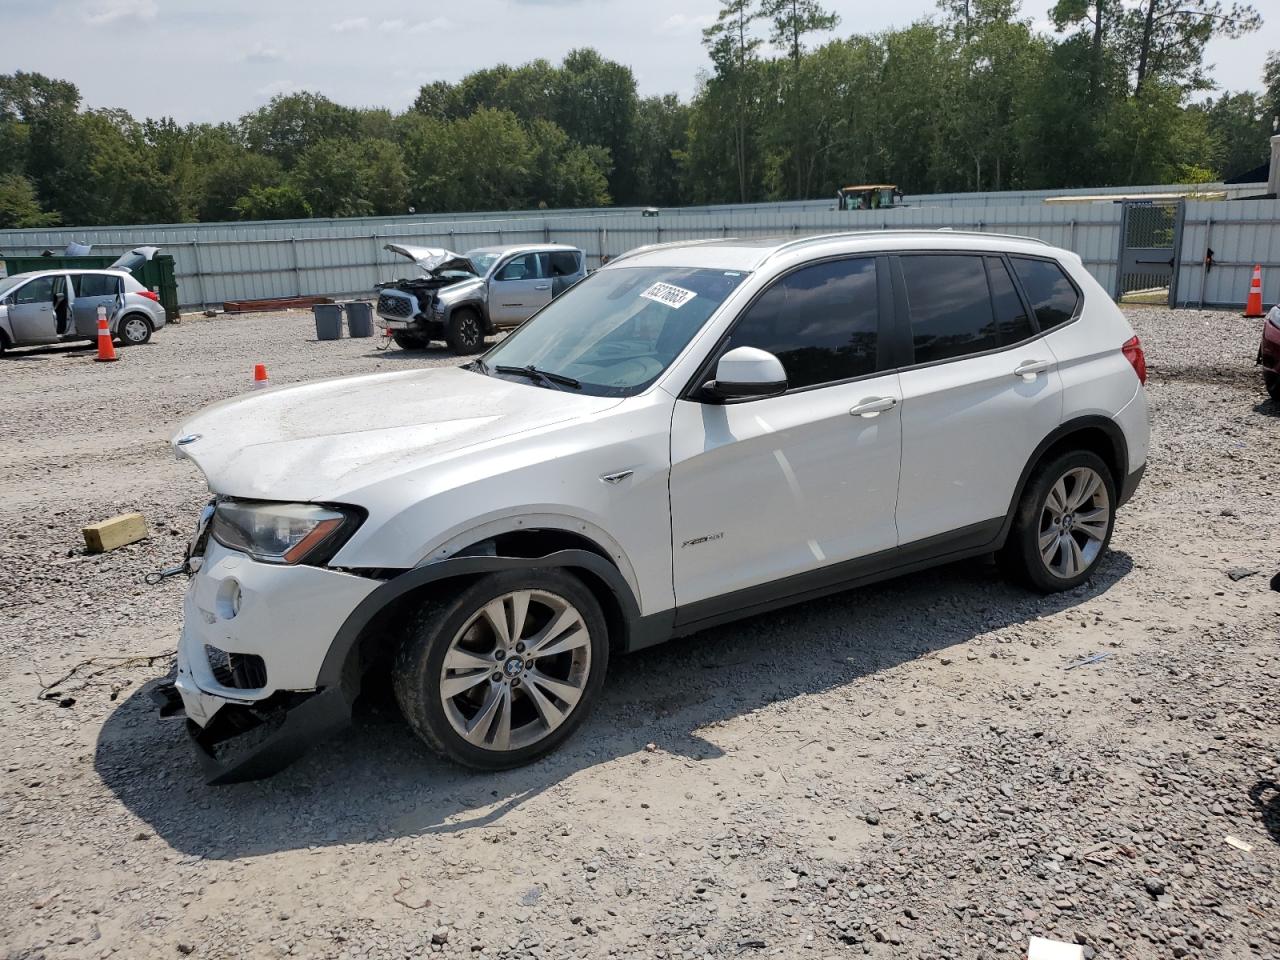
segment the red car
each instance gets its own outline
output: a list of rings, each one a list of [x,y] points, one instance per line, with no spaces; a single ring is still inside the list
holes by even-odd
[[[1280,403],[1280,305],[1271,307],[1264,322],[1261,342],[1256,362],[1262,365],[1264,381],[1268,393],[1274,402]]]

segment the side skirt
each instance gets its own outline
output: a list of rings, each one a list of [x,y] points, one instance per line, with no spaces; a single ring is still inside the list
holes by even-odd
[[[821,568],[774,582],[695,602],[678,608],[670,637],[682,636],[718,625],[946,563],[992,552],[1002,546],[1006,518],[1000,517],[910,544]],[[636,639],[650,639],[650,631],[636,631]]]

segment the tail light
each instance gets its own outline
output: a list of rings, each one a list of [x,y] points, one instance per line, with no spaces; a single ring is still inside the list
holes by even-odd
[[[145,290],[135,291],[140,296],[144,297],[157,303],[161,302],[159,296],[155,291]]]
[[[1147,378],[1147,370],[1144,352],[1139,338],[1135,335],[1122,345],[1122,352],[1133,368],[1141,384],[1145,385]]]

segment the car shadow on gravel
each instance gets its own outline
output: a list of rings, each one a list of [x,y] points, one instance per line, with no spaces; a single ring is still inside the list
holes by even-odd
[[[464,770],[430,754],[391,709],[366,710],[349,729],[268,780],[223,787],[205,786],[180,723],[158,720],[146,685],[108,715],[96,745],[95,768],[104,783],[135,816],[182,854],[229,860],[286,850],[489,827],[524,802],[571,780],[583,770],[652,748],[700,762],[724,753],[700,732],[779,701],[820,693],[1010,625],[1025,623],[1075,605],[1104,592],[1133,569],[1129,555],[1113,551],[1090,583],[1070,593],[1041,597],[1004,583],[989,562],[959,563],[755,617],[613,661],[602,700],[593,714],[562,748],[530,766],[488,775]]]

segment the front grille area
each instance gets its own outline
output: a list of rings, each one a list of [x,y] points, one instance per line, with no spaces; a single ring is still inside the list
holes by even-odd
[[[205,653],[214,676],[221,685],[235,689],[252,690],[264,688],[267,684],[267,677],[263,658],[259,656],[229,653],[211,645],[205,644]]]
[[[409,298],[383,292],[380,296],[377,305],[378,314],[406,319],[413,317],[414,309],[413,304]]]

